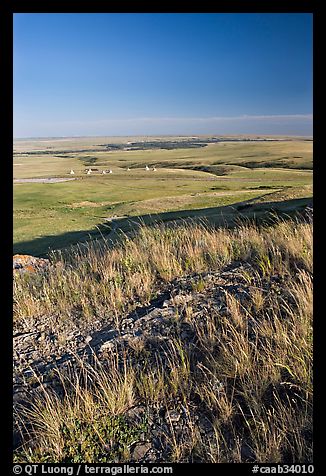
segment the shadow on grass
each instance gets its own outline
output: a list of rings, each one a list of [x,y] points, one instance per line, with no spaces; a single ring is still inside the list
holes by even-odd
[[[14,254],[30,254],[40,257],[46,257],[51,250],[57,250],[66,248],[72,245],[81,244],[96,239],[105,239],[110,243],[114,243],[120,238],[122,233],[129,234],[136,231],[139,226],[144,225],[151,225],[157,223],[179,223],[186,220],[190,220],[194,222],[199,222],[204,220],[209,223],[216,226],[224,226],[231,227],[237,224],[242,220],[252,219],[256,221],[269,222],[276,216],[290,217],[294,215],[300,216],[300,214],[308,206],[312,206],[313,198],[311,197],[274,202],[270,202],[252,203],[258,199],[255,198],[226,206],[178,211],[127,217],[103,223],[92,229],[87,230],[67,232],[59,235],[48,235],[33,240],[15,243],[13,247]]]

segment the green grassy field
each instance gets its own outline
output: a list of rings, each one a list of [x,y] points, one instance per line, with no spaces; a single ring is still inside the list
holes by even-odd
[[[107,220],[113,217],[123,217],[116,221],[114,227],[127,231],[132,228],[134,220],[148,223],[158,219],[164,221],[190,217],[207,217],[213,222],[222,219],[236,218],[240,212],[239,204],[248,200],[254,200],[256,209],[251,205],[251,211],[259,212],[259,204],[273,203],[286,210],[307,203],[312,195],[312,141],[295,138],[284,138],[280,141],[252,142],[245,141],[208,143],[205,147],[191,147],[193,141],[188,138],[113,138],[98,137],[88,138],[33,140],[16,140],[14,146],[14,252],[44,255],[51,249],[57,249],[99,235],[98,225],[103,233],[112,233],[112,224]],[[182,147],[169,150],[158,148],[139,150],[128,150],[132,141],[148,141],[155,142],[184,141]],[[15,179],[46,178],[54,177],[70,178],[70,169],[74,170],[76,180],[58,183],[16,183]],[[101,175],[99,171],[86,176],[85,171],[88,167],[112,170],[113,174]],[[121,148],[113,151],[106,149],[105,144],[117,144]],[[158,170],[145,171],[145,165]]]

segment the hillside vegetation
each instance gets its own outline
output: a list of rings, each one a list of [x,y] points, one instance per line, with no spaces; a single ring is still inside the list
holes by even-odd
[[[308,213],[293,219],[276,219],[268,225],[258,225],[248,220],[231,229],[214,226],[205,222],[140,227],[132,238],[126,235],[113,247],[103,240],[76,247],[67,252],[53,254],[48,273],[16,273],[14,281],[14,324],[17,347],[15,373],[15,462],[112,462],[135,461],[166,462],[211,462],[312,463],[312,220]]]

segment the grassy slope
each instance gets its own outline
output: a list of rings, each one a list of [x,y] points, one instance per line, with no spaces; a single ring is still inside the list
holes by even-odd
[[[184,301],[175,304],[170,319],[176,334],[169,338],[168,351],[160,339],[143,336],[124,347],[123,357],[111,352],[106,363],[96,367],[81,363],[82,378],[78,380],[78,372],[60,378],[67,383],[63,398],[43,388],[29,409],[18,408],[18,423],[24,414],[31,425],[24,444],[15,454],[15,462],[130,462],[132,442],[160,440],[158,462],[246,462],[300,464],[312,462],[312,222],[281,221],[270,227],[258,228],[249,224],[231,230],[189,225],[172,230],[164,227],[142,228],[133,240],[127,239],[113,250],[105,247],[81,249],[50,271],[48,275],[17,276],[14,283],[15,325],[19,329],[26,324],[46,317],[49,335],[55,336],[63,346],[74,326],[91,327],[95,319],[118,330],[124,316],[140,305],[145,305],[176,278],[186,278]],[[146,415],[165,414],[168,409],[185,412],[186,424],[180,433],[168,418],[163,429],[159,425],[154,439],[149,418],[140,427],[128,420],[128,409],[141,405]],[[236,266],[245,263],[236,273],[226,273],[228,287],[217,285],[211,289],[205,278],[207,272],[223,276],[222,271]],[[182,337],[183,325],[192,331],[194,338],[189,342]],[[206,288],[217,301],[210,306]],[[247,291],[240,295],[235,290],[239,285]],[[196,300],[202,304],[197,309]]]

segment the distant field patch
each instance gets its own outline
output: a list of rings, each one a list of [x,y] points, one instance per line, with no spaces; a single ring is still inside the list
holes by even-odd
[[[89,207],[93,207],[95,208],[103,206],[109,204],[110,202],[103,203],[99,203],[87,201],[83,201],[83,202],[72,203],[70,206],[70,208],[78,208]]]

